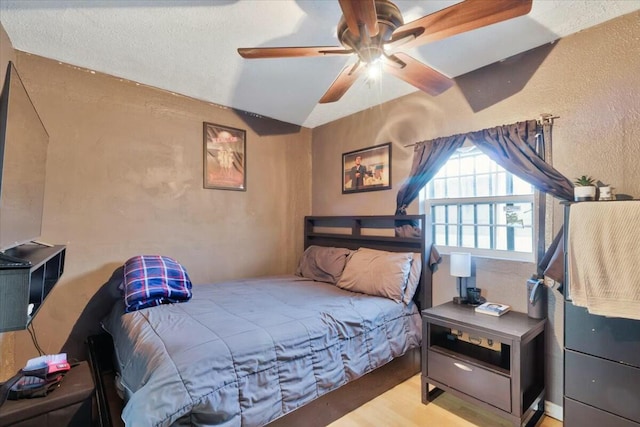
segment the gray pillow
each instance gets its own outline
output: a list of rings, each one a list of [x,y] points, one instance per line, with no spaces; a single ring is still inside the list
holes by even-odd
[[[307,248],[301,257],[296,271],[296,275],[318,281],[335,284],[342,274],[348,257],[352,251],[346,248],[328,247],[324,247],[312,245]]]
[[[401,302],[405,292],[413,258],[413,253],[389,252],[364,248],[360,248],[349,257],[343,273],[336,285],[341,288],[370,295],[386,297],[397,302]]]

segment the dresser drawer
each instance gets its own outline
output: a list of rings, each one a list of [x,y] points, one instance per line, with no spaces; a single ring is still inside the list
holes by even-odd
[[[565,302],[565,347],[570,349],[608,359],[617,362],[622,362],[629,365],[640,367],[640,320],[612,318],[590,314],[585,308],[575,306],[569,302]]]
[[[487,403],[505,411],[511,412],[511,397],[510,378],[458,359],[430,350],[427,357],[427,376],[432,379],[471,396],[476,397]]]
[[[634,367],[579,353],[569,350],[565,350],[565,395],[570,398],[640,423],[640,368]]]
[[[640,423],[636,423],[618,416],[567,398],[564,398],[564,404],[563,423],[564,427],[606,426],[607,427],[640,427]]]

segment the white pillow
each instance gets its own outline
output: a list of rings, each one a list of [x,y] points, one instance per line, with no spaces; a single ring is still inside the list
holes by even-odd
[[[403,300],[404,304],[409,304],[412,300],[420,281],[422,270],[422,259],[420,253],[413,253],[412,255],[413,257],[410,270],[409,276],[407,281],[407,285],[404,293]]]

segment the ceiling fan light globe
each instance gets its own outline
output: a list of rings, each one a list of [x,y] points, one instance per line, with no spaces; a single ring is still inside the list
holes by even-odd
[[[366,71],[367,79],[373,81],[378,80],[381,78],[383,70],[383,62],[381,58],[379,58],[366,65],[367,68]]]
[[[361,48],[358,51],[359,56],[362,61],[368,64],[371,64],[377,61],[379,61],[383,54],[383,50],[378,46],[367,46],[369,47]]]

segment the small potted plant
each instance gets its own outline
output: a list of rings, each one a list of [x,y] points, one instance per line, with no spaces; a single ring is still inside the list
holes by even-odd
[[[584,175],[574,180],[574,201],[586,201],[595,200],[596,194],[596,187],[594,183],[594,179],[589,176]]]

